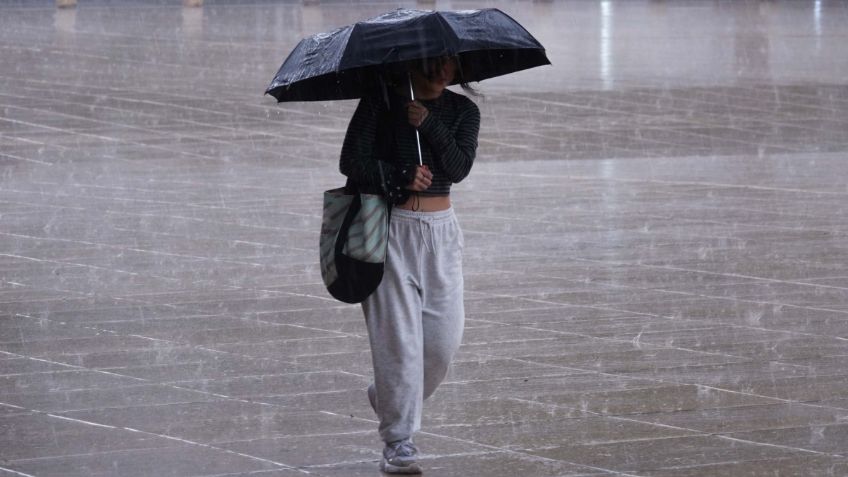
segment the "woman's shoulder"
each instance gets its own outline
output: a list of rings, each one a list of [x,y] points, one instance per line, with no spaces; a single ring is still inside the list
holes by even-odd
[[[448,99],[449,97],[452,101],[461,102],[467,102],[474,103],[469,97],[464,94],[456,92],[450,89],[443,89],[443,93]]]
[[[359,99],[358,107],[363,109],[373,115],[383,114],[390,109],[390,105],[387,102],[388,98],[380,94],[369,91],[368,94],[363,94]]]
[[[445,89],[443,93],[446,97],[446,99],[452,103],[457,110],[466,112],[479,114],[479,109],[476,103],[469,97],[463,94],[455,92],[449,89]]]

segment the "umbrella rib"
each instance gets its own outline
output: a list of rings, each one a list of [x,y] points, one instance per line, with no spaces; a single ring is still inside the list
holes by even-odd
[[[454,44],[450,47],[446,48],[449,52],[449,56],[454,56],[458,55],[459,51],[459,38],[450,26],[449,22],[445,19],[441,12],[436,12],[436,17],[443,34],[443,38],[450,38]]]

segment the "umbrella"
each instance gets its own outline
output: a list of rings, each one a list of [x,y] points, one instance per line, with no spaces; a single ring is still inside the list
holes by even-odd
[[[474,82],[550,63],[541,44],[516,21],[498,9],[454,11],[421,11],[401,8],[327,33],[317,34],[302,40],[288,56],[266,91],[280,101],[310,101],[359,98],[374,87],[382,72],[394,69],[402,70],[407,62],[427,58],[450,56],[458,56],[460,68],[454,83]]]

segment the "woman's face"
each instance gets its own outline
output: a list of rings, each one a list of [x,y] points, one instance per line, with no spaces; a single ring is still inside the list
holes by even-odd
[[[454,81],[457,69],[456,58],[438,58],[440,59],[430,60],[422,69],[426,71],[417,71],[418,80],[426,84],[427,89],[440,92]]]
[[[453,81],[456,73],[457,66],[455,58],[448,58],[444,60],[435,62],[433,63],[428,80],[429,79],[433,86],[437,86],[443,89]]]

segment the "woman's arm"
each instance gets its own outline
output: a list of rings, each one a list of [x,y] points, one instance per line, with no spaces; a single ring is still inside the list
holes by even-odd
[[[452,134],[447,127],[431,115],[427,114],[420,126],[419,130],[429,143],[440,163],[442,169],[453,183],[457,183],[464,179],[470,172],[476,153],[480,123],[480,115],[479,108],[470,100],[466,99],[456,133]]]

